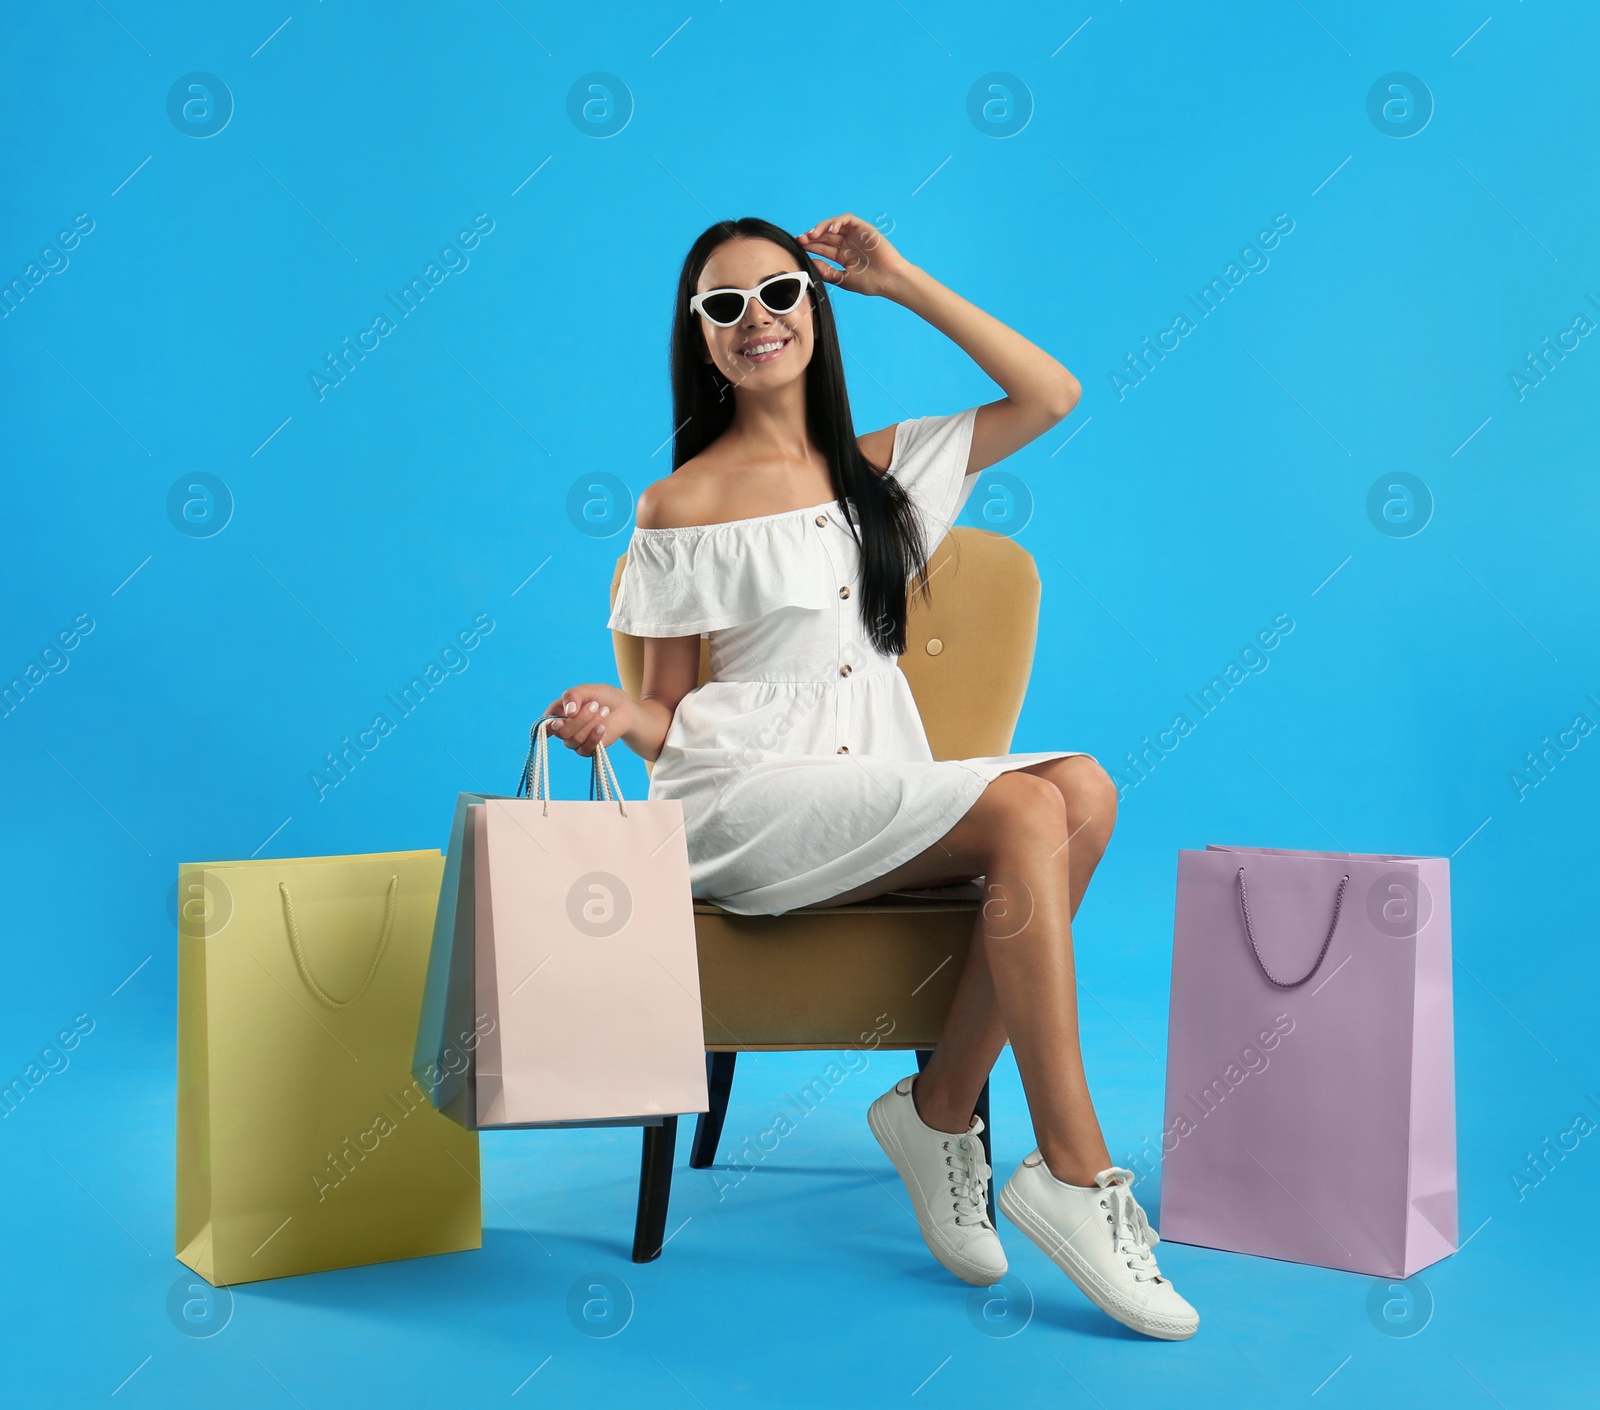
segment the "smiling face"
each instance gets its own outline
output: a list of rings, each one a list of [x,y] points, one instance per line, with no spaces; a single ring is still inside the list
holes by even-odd
[[[812,356],[814,329],[811,296],[809,289],[794,308],[783,314],[772,314],[757,297],[748,299],[742,318],[731,327],[720,327],[697,314],[708,354],[703,355],[734,387],[767,392],[802,376]],[[791,254],[765,239],[734,238],[718,246],[709,257],[696,284],[696,294],[720,288],[751,289],[772,275],[798,270],[801,266]]]

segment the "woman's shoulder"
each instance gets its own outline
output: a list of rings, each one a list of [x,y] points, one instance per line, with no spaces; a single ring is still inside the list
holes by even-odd
[[[709,471],[706,455],[702,454],[686,462],[671,473],[647,486],[640,494],[635,507],[635,525],[642,529],[670,529],[696,527],[716,514],[716,476]]]
[[[772,511],[765,508],[761,501],[776,498],[793,489],[763,467],[751,468],[718,441],[642,490],[635,506],[634,521],[637,528],[647,532],[696,531],[761,526],[796,515],[820,502],[814,498],[805,505]],[[832,489],[825,484],[820,494],[831,498]]]

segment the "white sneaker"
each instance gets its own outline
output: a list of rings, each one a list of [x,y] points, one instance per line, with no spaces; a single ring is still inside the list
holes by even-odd
[[[1007,1272],[1007,1261],[986,1207],[990,1173],[979,1137],[984,1123],[975,1115],[967,1133],[947,1133],[927,1126],[917,1113],[911,1093],[914,1077],[906,1077],[872,1103],[867,1115],[868,1124],[909,1191],[919,1228],[930,1250],[944,1266],[968,1283],[987,1286],[1000,1280]]]
[[[1193,1336],[1200,1322],[1196,1311],[1160,1272],[1151,1248],[1160,1240],[1131,1191],[1133,1172],[1114,1166],[1097,1174],[1094,1187],[1079,1187],[1056,1180],[1035,1148],[999,1193],[998,1206],[1098,1307],[1123,1324],[1152,1337],[1179,1341]]]

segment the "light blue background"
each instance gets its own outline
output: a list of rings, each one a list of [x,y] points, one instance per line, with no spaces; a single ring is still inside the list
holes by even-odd
[[[81,612],[96,626],[1,724],[10,958],[1,1003],[7,1081],[76,1013],[96,1024],[71,1061],[0,1125],[7,1212],[3,1379],[25,1403],[280,1406],[496,1403],[773,1404],[1169,1403],[1544,1404],[1590,1394],[1597,1138],[1520,1192],[1511,1174],[1600,1097],[1593,1029],[1596,737],[1519,795],[1511,774],[1580,713],[1600,722],[1593,464],[1600,340],[1588,337],[1520,400],[1508,374],[1597,300],[1596,15],[1577,3],[1300,3],[794,7],[528,4],[226,6],[82,1],[5,12],[0,277],[9,282],[80,212],[95,228],[0,324],[6,542],[0,676],[16,675]],[[175,944],[169,897],[179,861],[441,847],[457,789],[513,790],[530,721],[566,685],[614,678],[605,594],[632,502],[596,538],[568,513],[571,487],[604,472],[635,493],[668,470],[667,336],[674,279],[690,240],[713,219],[759,213],[795,232],[846,209],[878,222],[905,255],[1063,360],[1085,385],[1079,410],[1001,469],[1031,515],[991,520],[1034,553],[1045,587],[1038,657],[1015,748],[1084,747],[1111,765],[1159,729],[1278,612],[1296,627],[1230,698],[1124,797],[1117,834],[1078,921],[1087,1061],[1114,1154],[1158,1131],[1176,850],[1218,842],[1452,857],[1463,1252],[1423,1274],[1435,1308],[1420,1335],[1385,1337],[1367,1317],[1367,1278],[1165,1244],[1160,1258],[1206,1320],[1182,1348],[1122,1336],[1007,1224],[1001,1231],[1038,1310],[1016,1337],[981,1336],[960,1287],[929,1261],[861,1115],[910,1059],[876,1055],[749,1181],[719,1199],[716,1173],[678,1167],[670,1244],[658,1264],[627,1263],[638,1139],[633,1132],[486,1137],[483,1252],[243,1287],[224,1333],[194,1341],[171,1325]],[[858,430],[1000,395],[960,350],[901,308],[837,296]],[[418,710],[321,801],[307,777],[480,612],[495,628]],[[308,375],[481,212],[495,225],[459,270],[319,402]],[[1144,381],[1119,399],[1110,375],[1281,212],[1294,230]],[[815,1054],[741,1060],[723,1159],[829,1060]],[[567,1288],[594,1269],[625,1279],[636,1311],[614,1339],[582,1337],[565,1315]],[[223,131],[197,141],[167,119],[168,88],[192,70],[220,75],[237,107]],[[1437,107],[1421,133],[1397,140],[1368,120],[1368,88],[1392,70],[1419,75]],[[189,538],[167,516],[168,487],[201,471],[225,481],[234,511],[221,534]],[[635,107],[626,128],[599,140],[568,118],[568,89],[596,69],[619,76]],[[1403,471],[1429,487],[1432,521],[1410,538],[1382,534],[1366,512],[1369,486]],[[1031,120],[1003,139],[968,119],[968,89],[993,70],[1022,80]],[[1032,1144],[1009,1055],[996,1080],[997,1178]],[[556,789],[580,797],[586,770],[562,754]],[[624,788],[643,794],[643,766],[618,750]]]

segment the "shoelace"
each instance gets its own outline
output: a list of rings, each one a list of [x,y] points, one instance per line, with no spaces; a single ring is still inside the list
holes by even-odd
[[[1119,1255],[1124,1258],[1136,1282],[1161,1280],[1160,1271],[1152,1250],[1159,1238],[1125,1181],[1132,1177],[1129,1173],[1114,1169],[1108,1174],[1112,1177],[1105,1187],[1101,1205],[1108,1210],[1107,1219],[1111,1225],[1114,1245]]]
[[[992,1173],[991,1167],[984,1161],[981,1143],[975,1134],[967,1133],[943,1141],[952,1187],[952,1200],[956,1214],[955,1221],[958,1226],[988,1225],[987,1182]]]

